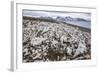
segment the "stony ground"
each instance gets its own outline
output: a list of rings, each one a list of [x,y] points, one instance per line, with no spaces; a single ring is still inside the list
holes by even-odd
[[[36,62],[40,61],[38,62],[44,61],[42,62],[49,61],[59,61],[76,60],[86,60],[91,59],[91,33],[90,29],[87,31],[86,32],[84,27],[84,31],[82,27],[73,26],[68,24],[53,22],[49,21],[45,21],[36,19],[23,18],[23,44],[22,42],[23,48],[23,61],[24,63],[29,62]]]

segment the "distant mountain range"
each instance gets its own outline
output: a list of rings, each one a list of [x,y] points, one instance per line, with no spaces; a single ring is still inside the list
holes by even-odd
[[[67,23],[80,26],[88,28],[90,28],[91,20],[87,20],[83,18],[74,18],[69,16],[63,17],[59,16],[55,17],[45,16],[32,16],[34,17],[30,16],[26,16],[29,17],[31,17],[35,19],[43,20],[52,22],[61,23]],[[84,23],[84,24],[83,25],[83,23]]]
[[[73,18],[69,16],[67,17],[56,16],[58,17],[38,17],[38,18],[46,20],[52,20],[58,22],[63,22],[67,23],[67,21],[79,21],[82,22],[80,21],[86,22],[90,22],[90,20],[88,20],[81,18]]]
[[[66,22],[69,21],[82,21],[89,22],[91,20],[87,20],[82,18],[73,18],[69,16],[67,17],[61,17],[59,16],[55,19],[58,21]]]
[[[91,20],[87,20],[82,18],[73,18],[69,16],[70,17],[62,17],[58,16],[58,18],[57,16],[55,20],[58,22],[69,23],[70,24],[79,26],[87,28],[91,28]]]
[[[30,17],[42,19],[47,20],[53,20],[62,22],[71,21],[82,21],[89,22],[91,20],[87,20],[83,18],[75,18],[68,16],[64,17],[58,16],[54,17],[46,16],[48,17],[44,16],[28,16]]]

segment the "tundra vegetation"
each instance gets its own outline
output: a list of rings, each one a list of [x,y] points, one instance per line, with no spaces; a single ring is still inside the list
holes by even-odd
[[[47,19],[49,20],[40,19],[29,17],[23,17],[23,23],[22,32],[23,36],[22,47],[22,51],[23,59],[22,59],[24,63],[31,62],[39,62],[37,61],[41,62],[54,61],[60,61],[77,60],[87,60],[91,59],[91,29],[84,28],[69,24],[60,22],[57,22],[53,20]]]

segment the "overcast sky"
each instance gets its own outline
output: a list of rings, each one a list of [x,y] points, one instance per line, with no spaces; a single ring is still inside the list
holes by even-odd
[[[79,13],[73,12],[55,12],[51,11],[53,12],[47,11],[37,11],[27,10],[23,10],[23,16],[27,16],[38,17],[42,16],[45,17],[45,16],[56,17],[58,16],[65,17],[69,16],[75,18],[83,18],[87,20],[91,20],[91,13],[81,13],[77,12]]]

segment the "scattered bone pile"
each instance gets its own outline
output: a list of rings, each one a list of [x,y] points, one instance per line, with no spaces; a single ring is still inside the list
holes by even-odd
[[[31,62],[36,62],[40,61],[38,62],[53,61],[59,61],[76,60],[86,60],[91,59],[91,36],[90,31],[84,31],[82,30],[78,27],[72,26],[62,23],[56,23],[47,21],[37,20],[27,19],[23,19],[23,61],[24,63]]]

